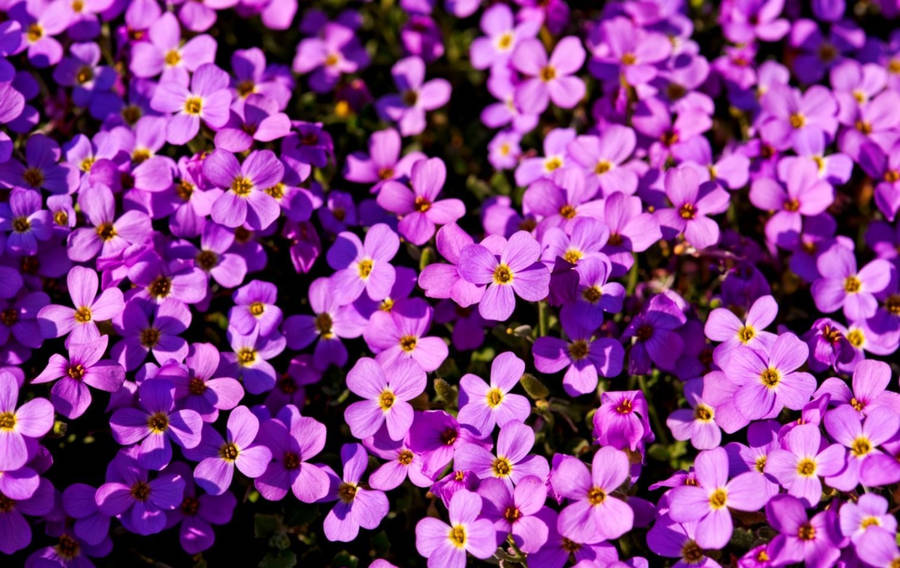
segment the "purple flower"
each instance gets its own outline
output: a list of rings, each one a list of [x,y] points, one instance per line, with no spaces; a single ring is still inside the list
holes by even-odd
[[[387,95],[377,100],[376,107],[379,115],[385,120],[390,120],[396,123],[402,136],[416,135],[424,131],[426,124],[426,111],[438,108],[446,104],[451,96],[451,84],[444,79],[433,79],[425,82],[425,63],[421,58],[414,56],[402,59],[393,65],[391,73],[400,94]]]
[[[766,140],[771,142],[777,149],[782,150],[796,144],[797,137],[806,130],[817,129],[833,137],[837,127],[837,103],[828,89],[819,85],[813,86],[803,93],[789,86],[775,84],[760,98],[765,117],[760,126],[760,134]]]
[[[494,68],[506,64],[509,60],[513,51],[521,39],[534,38],[538,31],[538,22],[534,20],[524,20],[517,24],[512,10],[504,4],[496,4],[485,10],[480,21],[480,27],[486,36],[476,38],[472,43],[470,49],[470,57],[472,66],[477,69]]]
[[[425,296],[431,298],[451,298],[460,307],[465,308],[479,301],[483,297],[484,288],[473,284],[462,277],[458,265],[462,249],[474,243],[472,237],[457,225],[452,223],[446,225],[437,231],[436,246],[439,253],[451,263],[440,263],[436,262],[428,265],[419,273],[418,285],[425,291]]]
[[[768,544],[768,553],[774,565],[778,566],[801,562],[812,568],[826,568],[833,565],[840,556],[839,546],[842,541],[837,522],[837,516],[834,509],[825,510],[810,518],[806,513],[803,502],[797,498],[789,495],[780,495],[770,499],[765,508],[767,518],[772,527],[780,533]]]
[[[216,375],[220,365],[220,352],[210,343],[193,343],[183,366],[177,366],[174,372],[167,373],[166,377],[171,379],[175,387],[175,397],[181,406],[197,412],[205,422],[214,422],[219,414],[219,410],[229,410],[238,405],[244,395],[244,390],[235,378]]]
[[[870,411],[880,407],[885,407],[897,412],[900,408],[900,394],[887,390],[891,377],[891,369],[885,362],[872,360],[863,360],[856,365],[853,371],[851,389],[844,380],[834,377],[826,379],[815,393],[814,398],[827,393],[830,397],[829,403],[833,405],[847,404],[862,415],[867,415]]]
[[[690,440],[694,448],[701,450],[708,450],[717,447],[721,442],[721,432],[720,427],[717,423],[717,406],[714,402],[715,396],[720,389],[718,384],[705,378],[685,381],[683,391],[691,409],[679,409],[672,412],[666,420],[666,424],[672,432],[673,436],[676,440]]]
[[[187,409],[175,410],[175,385],[166,379],[158,378],[144,381],[138,388],[138,403],[141,408],[120,408],[113,413],[110,420],[113,437],[120,444],[126,445],[141,444],[137,453],[137,464],[144,469],[160,470],[169,464],[172,458],[172,441],[186,449],[193,449],[200,443],[203,420],[197,411]]]
[[[554,460],[554,468],[549,481],[560,499],[565,498],[573,501],[559,513],[557,528],[560,534],[576,542],[593,543],[615,539],[629,531],[633,526],[634,514],[626,502],[612,495],[628,478],[629,464],[627,454],[612,447],[602,447],[594,455],[590,472],[582,461],[572,456],[562,455],[558,461]]]
[[[535,438],[534,430],[530,426],[517,422],[510,422],[501,428],[498,436],[496,456],[490,450],[476,444],[464,443],[456,451],[454,458],[454,467],[461,470],[470,471],[482,479],[494,477],[503,480],[510,488],[530,474],[546,480],[549,469],[546,459],[542,456],[530,454]]]
[[[447,357],[449,350],[442,337],[425,336],[431,324],[433,308],[421,299],[415,298],[400,303],[388,312],[381,310],[373,313],[363,334],[370,349],[377,353],[377,359],[380,364],[387,366],[401,360],[412,360],[423,370],[427,372],[435,371]]]
[[[70,419],[78,418],[88,409],[92,399],[88,386],[111,393],[116,392],[122,385],[125,379],[125,370],[117,363],[109,359],[101,360],[108,346],[108,336],[103,335],[86,343],[71,343],[68,348],[68,358],[58,354],[52,354],[44,370],[31,381],[35,384],[56,381],[51,389],[51,400],[57,412]]]
[[[73,531],[78,538],[90,545],[97,545],[109,537],[110,517],[100,511],[95,499],[96,489],[92,486],[81,483],[72,483],[61,494],[62,507],[66,514],[74,519]]]
[[[276,305],[277,295],[277,289],[274,284],[258,280],[252,280],[240,288],[234,293],[233,298],[236,305],[229,311],[229,327],[241,335],[248,335],[257,330],[261,336],[267,336],[276,330],[282,318],[282,309]]]
[[[317,32],[319,37],[306,38],[299,42],[293,64],[293,71],[302,74],[312,72],[310,79],[310,88],[317,93],[326,93],[333,89],[342,74],[355,72],[369,63],[369,56],[356,37],[356,31],[340,23],[330,22]]]
[[[3,233],[10,232],[6,238],[6,247],[11,254],[32,256],[38,253],[38,241],[45,241],[51,237],[51,217],[49,211],[41,209],[41,196],[39,192],[20,188],[15,188],[9,193],[9,203],[0,203],[0,229]]]
[[[891,409],[882,407],[872,409],[864,419],[851,406],[846,405],[830,410],[825,414],[824,423],[827,432],[835,441],[848,449],[846,467],[826,479],[828,485],[842,491],[851,491],[861,482],[867,485],[866,481],[868,468],[879,467],[879,461],[871,458],[884,453],[877,448],[895,436],[900,428],[900,417]]]
[[[862,540],[865,534],[871,529],[883,531],[892,535],[896,533],[897,519],[888,510],[888,503],[885,498],[874,493],[863,493],[855,503],[851,501],[846,502],[840,507],[839,516],[839,522],[842,534],[850,539],[858,548],[862,544]]]
[[[252,479],[259,477],[265,472],[272,457],[270,449],[255,442],[259,428],[259,419],[245,406],[237,406],[229,415],[227,423],[227,439],[223,437],[209,425],[204,425],[199,445],[185,452],[186,457],[199,462],[194,471],[194,478],[197,485],[212,495],[220,495],[226,491],[230,485],[236,468],[243,474]]]
[[[135,457],[125,451],[120,451],[107,467],[107,482],[100,486],[95,493],[95,501],[100,511],[105,515],[118,517],[123,524],[129,531],[142,535],[154,534],[162,531],[166,524],[166,511],[175,509],[182,501],[185,484],[185,479],[177,473],[167,472],[160,473],[155,479],[149,480],[148,471],[139,465]]]
[[[345,410],[345,419],[355,437],[363,439],[375,434],[384,424],[392,440],[403,440],[413,422],[413,407],[407,402],[425,391],[426,377],[424,372],[415,362],[408,360],[398,360],[384,367],[372,358],[361,358],[347,374],[347,386],[351,392],[366,399],[352,404]]]
[[[264,150],[251,152],[241,165],[232,153],[217,149],[203,161],[203,174],[211,184],[225,191],[213,204],[211,210],[212,220],[230,228],[235,228],[246,222],[250,229],[261,230],[267,229],[278,217],[281,211],[278,203],[267,191],[281,181],[285,168],[272,151]]]
[[[130,61],[130,69],[135,76],[145,78],[155,77],[162,72],[161,83],[186,79],[187,72],[194,72],[203,64],[214,62],[217,45],[215,41],[210,35],[205,34],[194,36],[182,45],[179,24],[174,14],[166,12],[153,22],[148,29],[147,36],[148,41],[135,42],[132,47],[133,51]]]
[[[410,152],[401,157],[401,137],[393,128],[373,132],[369,138],[369,155],[354,153],[348,155],[344,175],[346,179],[357,183],[372,184],[371,191],[376,194],[386,181],[399,179],[410,174],[412,164],[426,157],[420,152]]]
[[[822,445],[820,430],[818,425],[808,424],[800,424],[785,435],[782,444],[783,449],[776,449],[767,456],[765,467],[767,472],[775,476],[789,494],[803,499],[810,508],[816,506],[822,496],[822,486],[819,478],[834,476],[844,469],[846,463],[845,450],[838,444]]]
[[[85,343],[96,341],[100,336],[96,321],[108,321],[124,309],[123,296],[121,290],[115,287],[106,287],[97,298],[99,280],[96,271],[80,266],[74,266],[67,274],[67,289],[75,309],[55,304],[45,306],[37,315],[45,337],[58,337],[68,334],[67,343]]]
[[[614,338],[594,337],[595,319],[590,323],[570,306],[566,306],[561,310],[560,321],[569,341],[547,336],[536,338],[533,349],[535,367],[543,373],[554,373],[566,368],[562,384],[570,396],[577,396],[592,392],[597,388],[598,374],[609,378],[617,376],[621,372],[624,359],[624,350],[620,342]]]
[[[654,437],[649,424],[649,411],[647,401],[641,391],[607,391],[601,394],[601,405],[594,414],[593,419],[594,434],[599,444],[604,446],[609,445],[623,450],[627,448],[634,451],[642,440],[647,439],[652,441]]]
[[[890,282],[893,269],[888,261],[881,259],[873,260],[857,271],[857,263],[852,250],[839,245],[830,247],[817,258],[817,267],[822,277],[813,282],[811,291],[818,309],[825,313],[833,312],[842,307],[846,317],[854,321],[874,316],[878,306],[875,295],[884,290]]]
[[[54,420],[53,405],[45,398],[34,398],[17,407],[17,402],[20,388],[17,380],[12,374],[4,370],[0,370],[0,472],[10,472],[19,469],[28,462],[29,456],[28,441],[40,438],[52,428]]]
[[[122,312],[114,322],[114,328],[124,337],[111,348],[110,356],[129,371],[136,369],[145,359],[148,352],[152,352],[157,362],[164,363],[171,359],[182,362],[188,351],[187,342],[179,335],[189,326],[191,319],[191,312],[185,304],[175,299],[166,299],[160,305],[141,298],[135,298],[127,302]]]
[[[130,245],[144,243],[152,236],[151,218],[145,213],[137,210],[126,211],[117,218],[114,196],[110,188],[102,183],[82,188],[79,193],[78,204],[92,226],[79,228],[69,234],[67,242],[67,255],[72,261],[81,262],[89,261],[98,255],[101,260],[116,258]]]
[[[365,472],[368,462],[368,455],[362,444],[344,444],[341,449],[341,459],[343,463],[343,477],[333,482],[336,487],[336,495],[331,495],[339,501],[326,516],[323,526],[325,536],[332,541],[350,542],[356,538],[360,527],[371,530],[376,528],[388,513],[389,505],[386,495],[381,491],[360,487],[359,483]]]
[[[549,58],[543,46],[539,40],[531,38],[520,41],[512,54],[511,62],[514,68],[527,77],[516,89],[515,103],[521,111],[531,114],[539,114],[547,108],[550,100],[556,105],[563,108],[573,108],[584,97],[586,90],[584,83],[580,78],[573,76],[583,65],[585,57],[585,51],[579,39],[573,36],[568,36],[560,39]]]
[[[53,510],[55,501],[55,492],[51,483],[47,479],[42,479],[31,496],[20,498],[13,498],[0,491],[0,500],[5,505],[0,512],[0,526],[4,526],[3,537],[0,541],[0,551],[7,555],[11,554],[26,547],[31,542],[32,532],[28,522],[22,514],[38,517],[46,515]]]
[[[354,301],[365,291],[371,299],[378,301],[388,296],[396,278],[395,268],[390,264],[390,260],[395,256],[399,248],[399,238],[386,224],[379,223],[372,226],[366,234],[364,244],[355,234],[348,232],[341,232],[327,254],[328,265],[336,271],[332,278],[332,282],[337,292],[338,300],[344,304]]]
[[[775,339],[777,335],[764,331],[774,320],[778,312],[778,306],[774,298],[770,294],[759,298],[755,301],[747,312],[743,322],[731,311],[725,308],[717,308],[710,312],[704,328],[705,335],[711,340],[722,342],[723,349],[727,350],[738,345],[744,345],[755,347]]]
[[[762,177],[754,180],[750,193],[750,201],[759,209],[776,212],[766,223],[766,236],[769,241],[789,250],[797,246],[802,228],[803,216],[813,216],[821,214],[830,206],[834,199],[834,188],[826,181],[818,178],[816,166],[813,162],[794,158],[783,158],[778,165],[779,178],[785,182],[786,188],[769,177]]]
[[[184,551],[189,554],[196,554],[212,547],[215,540],[215,534],[211,525],[224,525],[231,521],[234,509],[238,501],[230,491],[218,496],[204,494],[198,495],[188,465],[177,461],[170,469],[178,472],[186,482],[180,507],[167,511],[167,527],[179,524],[179,541]]]
[[[667,171],[665,177],[665,192],[673,207],[659,210],[656,214],[661,225],[678,234],[683,233],[687,242],[699,250],[716,244],[719,239],[719,226],[707,216],[723,212],[728,208],[729,194],[715,183],[709,182],[700,183],[700,179],[695,169],[689,166],[680,166]]]
[[[411,179],[412,191],[404,185],[392,180],[385,182],[378,193],[377,202],[381,207],[400,216],[398,228],[400,234],[414,244],[422,245],[433,236],[436,226],[455,222],[466,213],[462,201],[455,199],[436,200],[446,178],[446,167],[439,157],[415,162],[411,169]]]
[[[644,29],[626,17],[614,17],[592,26],[588,34],[588,43],[592,53],[589,69],[593,75],[605,81],[619,81],[621,77],[628,85],[639,86],[651,81],[658,73],[658,64],[664,61],[672,51],[672,44],[662,34]]]
[[[517,546],[526,553],[533,553],[540,549],[547,540],[549,529],[544,519],[536,514],[544,508],[547,492],[546,482],[534,476],[524,477],[512,492],[507,485],[500,480],[491,478],[482,480],[477,491],[482,498],[484,507],[483,515],[493,521],[497,534],[498,545],[502,543],[506,535],[511,535]]]
[[[741,346],[730,351],[723,362],[725,372],[729,379],[739,386],[735,396],[738,409],[748,418],[753,419],[774,417],[785,407],[798,411],[809,399],[816,387],[815,378],[808,373],[796,371],[806,362],[809,350],[805,343],[791,333],[783,333],[772,343],[755,348]]]
[[[511,422],[524,422],[529,416],[531,409],[527,397],[509,393],[522,377],[525,372],[525,363],[512,352],[504,352],[494,358],[491,364],[490,385],[475,375],[467,373],[460,379],[459,412],[457,417],[460,423],[470,425],[482,435],[486,436],[491,434],[496,425],[502,427]]]
[[[730,510],[755,511],[763,507],[768,498],[764,488],[764,480],[754,472],[741,473],[729,480],[729,460],[726,452],[722,447],[701,452],[695,460],[696,485],[686,485],[674,488],[670,495],[669,517],[678,522],[697,521],[697,543],[706,548],[720,548],[725,546],[731,538],[733,527]]]
[[[623,339],[627,340],[633,337],[636,341],[631,348],[629,363],[629,374],[644,374],[650,371],[651,361],[663,370],[672,370],[684,347],[682,338],[675,331],[687,322],[684,313],[672,298],[664,294],[660,294],[653,297],[645,306],[641,313],[635,316],[623,333]]]
[[[205,63],[197,68],[191,79],[190,88],[188,87],[186,74],[179,80],[164,81],[156,88],[150,104],[154,110],[164,113],[175,113],[169,119],[167,127],[167,140],[172,145],[184,145],[198,134],[201,120],[210,127],[216,129],[225,125],[229,117],[228,110],[232,100],[228,75],[212,63]]]
[[[265,421],[261,424],[259,437],[260,443],[271,449],[272,459],[264,473],[254,480],[254,485],[263,497],[270,500],[281,500],[290,490],[302,502],[311,503],[323,498],[329,493],[329,476],[323,468],[307,462],[323,449],[326,439],[326,427],[313,418],[302,416],[296,406],[290,404],[283,407],[276,417]]]
[[[248,392],[252,394],[259,394],[269,391],[276,383],[276,372],[274,368],[268,361],[282,352],[286,344],[286,340],[283,336],[276,332],[264,337],[259,335],[257,330],[248,335],[230,334],[231,353],[224,353],[224,361],[229,365],[234,376],[241,378]]]
[[[467,552],[480,559],[490,558],[496,550],[495,528],[489,519],[479,518],[483,504],[482,498],[477,494],[466,490],[459,490],[451,498],[448,510],[449,524],[437,519],[429,517],[420,520],[416,526],[416,548],[421,555],[428,558],[428,568],[465,568]]]
[[[540,246],[533,236],[524,231],[518,231],[504,244],[497,243],[496,252],[478,244],[469,245],[461,250],[459,264],[461,277],[476,285],[488,285],[479,305],[479,312],[483,318],[501,321],[508,319],[514,310],[516,294],[528,302],[536,302],[545,298],[549,293],[550,273],[540,261]]]
[[[757,39],[770,42],[779,40],[787,34],[790,28],[789,22],[780,16],[784,6],[784,0],[745,0],[745,1],[728,4],[729,9],[727,13],[722,16],[723,22],[723,32],[730,41],[737,43],[746,43]]]
[[[423,468],[426,464],[422,455],[412,451],[409,446],[409,434],[401,441],[391,440],[386,429],[382,429],[374,436],[364,441],[366,448],[375,455],[387,461],[369,476],[369,483],[373,488],[384,491],[394,489],[403,483],[407,478],[418,487],[430,487],[434,490],[434,480],[423,472]]]

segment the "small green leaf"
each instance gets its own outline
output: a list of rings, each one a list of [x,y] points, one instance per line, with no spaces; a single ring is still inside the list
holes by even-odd
[[[528,395],[534,400],[545,399],[549,394],[549,390],[542,382],[532,375],[528,373],[526,373],[521,377],[520,382]]]

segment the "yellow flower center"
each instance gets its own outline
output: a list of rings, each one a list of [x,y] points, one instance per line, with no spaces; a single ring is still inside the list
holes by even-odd
[[[358,263],[357,267],[360,278],[364,280],[368,278],[372,270],[373,266],[373,261],[369,259],[364,259]]]
[[[237,359],[240,365],[245,366],[250,366],[255,362],[257,357],[257,353],[255,349],[248,347],[243,347],[239,349],[237,355]]]
[[[872,451],[872,445],[868,438],[861,436],[856,438],[853,442],[851,446],[851,452],[856,458],[863,457],[868,454]]]
[[[399,344],[402,350],[407,353],[412,352],[416,348],[417,342],[417,337],[412,335],[405,335],[400,338]]]
[[[460,524],[457,524],[450,528],[448,535],[448,539],[455,548],[464,549],[467,539],[466,527]]]
[[[770,367],[763,371],[760,375],[760,379],[763,385],[769,388],[773,388],[777,387],[780,382],[781,378],[780,372],[776,369]]]
[[[242,176],[238,176],[232,181],[231,190],[240,197],[247,197],[251,193],[254,186],[251,180]]]
[[[797,464],[797,472],[800,476],[807,477],[811,477],[816,474],[817,468],[817,464],[813,459],[809,458],[804,458],[799,460]]]
[[[197,116],[201,114],[203,106],[203,99],[200,97],[188,97],[185,101],[184,105],[184,109],[187,114]]]
[[[10,431],[14,429],[17,422],[16,417],[14,412],[10,411],[0,413],[0,431]]]
[[[554,67],[550,65],[547,65],[540,70],[539,76],[542,81],[547,82],[551,81],[556,78],[556,71]]]
[[[711,508],[716,510],[721,509],[725,507],[727,502],[727,492],[722,488],[718,488],[709,495],[709,503]]]
[[[592,506],[596,506],[601,504],[605,501],[607,494],[602,488],[598,487],[592,487],[588,492],[587,497],[588,501]]]
[[[487,391],[486,397],[487,403],[490,408],[495,408],[499,406],[502,402],[504,397],[503,392],[495,387]]]
[[[165,55],[165,64],[171,67],[179,64],[182,58],[180,52],[176,49],[170,49]]]
[[[379,405],[382,410],[386,412],[391,409],[395,401],[395,395],[388,389],[384,389],[381,393],[378,400]]]
[[[749,325],[743,325],[738,331],[738,338],[740,342],[746,344],[755,337],[756,333],[754,328]]]
[[[148,419],[148,428],[150,429],[151,433],[158,434],[164,433],[167,429],[169,425],[169,420],[167,414],[160,412],[158,412],[151,415]]]
[[[512,465],[508,459],[504,457],[498,457],[493,461],[492,465],[492,469],[495,477],[504,477],[509,476],[512,470]]]
[[[503,285],[510,284],[514,279],[514,275],[509,266],[504,263],[500,263],[495,269],[493,276],[493,280],[495,284]]]
[[[789,120],[790,125],[795,129],[802,128],[806,123],[806,119],[804,115],[800,113],[795,113],[790,115]]]
[[[219,457],[226,461],[231,462],[235,461],[239,455],[240,451],[236,444],[232,442],[228,442],[223,444],[219,450]]]
[[[699,421],[704,422],[709,422],[713,419],[714,413],[712,408],[704,404],[699,404],[695,409],[694,414],[694,418]]]

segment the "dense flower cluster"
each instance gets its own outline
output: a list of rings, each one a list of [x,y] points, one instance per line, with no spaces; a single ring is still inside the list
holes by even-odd
[[[900,505],[900,397],[896,375],[900,322],[900,37],[890,21],[900,10],[894,0],[829,0],[617,1],[584,11],[561,0],[328,2],[326,11],[281,0],[0,0],[0,552],[29,567],[84,566],[137,553],[114,549],[112,536],[174,533],[187,556],[214,552],[215,533],[258,508],[256,536],[269,537],[267,558],[289,566],[312,550],[310,565],[326,565],[343,544],[374,568],[397,565],[461,568],[471,559],[541,567],[741,566],[900,566],[896,514]],[[370,546],[367,533],[390,525],[385,543]]]

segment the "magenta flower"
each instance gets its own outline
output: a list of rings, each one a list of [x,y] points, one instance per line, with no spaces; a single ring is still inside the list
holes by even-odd
[[[247,391],[253,394],[260,394],[271,390],[276,384],[276,371],[269,361],[284,350],[286,343],[285,337],[276,332],[264,337],[259,335],[259,331],[254,331],[247,335],[242,335],[231,333],[229,339],[233,351],[224,353],[223,360],[230,368],[230,372],[241,379]]]
[[[391,440],[403,440],[413,422],[413,407],[407,402],[425,391],[426,381],[425,372],[413,361],[401,359],[384,366],[372,358],[361,358],[348,373],[346,378],[348,390],[367,400],[352,403],[345,411],[345,419],[355,437],[363,439],[373,435],[385,424]]]
[[[560,499],[564,498],[572,501],[559,514],[557,528],[560,534],[576,542],[593,543],[615,539],[629,531],[633,525],[634,513],[625,501],[612,495],[626,481],[629,473],[629,462],[625,453],[612,447],[601,447],[594,455],[590,472],[582,461],[572,456],[561,455],[549,479],[553,489]]]
[[[684,236],[687,242],[699,250],[716,244],[719,239],[719,227],[708,215],[725,212],[729,203],[729,194],[713,182],[700,183],[700,179],[695,169],[689,166],[680,166],[667,171],[665,175],[665,192],[673,207],[659,210],[656,214],[661,226]]]
[[[765,464],[766,472],[774,475],[789,494],[804,500],[807,506],[813,507],[817,505],[822,495],[822,486],[819,478],[834,476],[844,469],[846,462],[845,450],[838,444],[833,444],[822,447],[819,425],[803,424],[797,426],[785,435],[782,443],[783,449],[776,449],[769,454]]]
[[[467,552],[480,559],[490,558],[497,549],[495,528],[489,519],[479,518],[483,504],[482,498],[477,494],[466,490],[459,490],[451,498],[448,510],[449,524],[437,519],[429,517],[420,520],[416,526],[416,547],[419,553],[428,559],[428,568],[465,568]]]
[[[810,568],[826,568],[834,565],[840,555],[839,546],[842,540],[837,522],[837,516],[833,508],[820,512],[810,518],[806,513],[803,502],[797,498],[789,495],[779,495],[769,500],[765,507],[767,519],[773,528],[780,533],[768,544],[768,553],[773,565],[779,566],[802,562]]]
[[[454,466],[458,470],[471,471],[481,479],[494,477],[502,480],[511,488],[525,477],[531,475],[545,480],[550,470],[545,457],[529,453],[534,445],[535,433],[531,427],[519,422],[510,422],[501,428],[498,436],[496,456],[490,450],[476,444],[464,443],[455,451]]]
[[[237,290],[233,296],[235,305],[229,312],[229,327],[241,335],[248,335],[257,330],[261,336],[267,336],[276,330],[282,319],[282,309],[276,305],[277,295],[277,288],[274,284],[258,280],[252,280]]]
[[[369,484],[375,489],[386,491],[394,489],[408,479],[417,487],[433,487],[434,479],[424,473],[423,469],[426,464],[422,455],[412,451],[409,445],[409,434],[401,441],[391,440],[386,429],[382,429],[372,437],[365,440],[364,444],[369,451],[378,457],[387,461],[372,473],[369,478]]]
[[[654,436],[649,423],[649,411],[646,399],[641,391],[607,391],[601,394],[601,405],[594,414],[593,421],[594,434],[600,444],[604,446],[609,445],[623,450],[627,448],[633,451],[637,449],[639,443],[645,439],[652,440]]]
[[[57,412],[70,419],[78,418],[86,411],[92,400],[88,386],[111,393],[116,392],[122,385],[125,379],[125,370],[117,363],[109,359],[101,360],[108,346],[108,336],[103,335],[86,343],[71,343],[68,348],[68,358],[56,353],[52,354],[44,370],[32,380],[32,384],[37,384],[56,381],[51,389],[51,400]]]
[[[476,285],[488,285],[479,305],[479,312],[483,318],[501,321],[508,319],[514,310],[516,294],[528,302],[536,302],[545,298],[549,293],[550,273],[540,261],[540,246],[533,236],[524,231],[518,231],[502,246],[497,246],[497,253],[482,245],[474,244],[461,249],[459,264],[461,277]]]
[[[323,524],[325,536],[332,541],[350,542],[356,538],[360,527],[371,530],[376,528],[388,513],[389,505],[386,495],[381,491],[360,487],[359,483],[365,472],[368,462],[368,455],[362,444],[344,444],[341,449],[341,459],[343,463],[343,478],[333,480],[333,486],[337,488],[331,498],[337,498],[338,502],[327,515]]]
[[[52,304],[44,307],[37,315],[45,337],[58,337],[68,334],[67,343],[85,343],[95,341],[100,337],[96,322],[110,320],[124,309],[123,293],[116,287],[106,287],[97,298],[99,280],[96,271],[80,266],[74,266],[68,273],[66,278],[69,295],[75,308]]]
[[[765,491],[763,479],[754,472],[741,473],[729,480],[729,462],[727,453],[722,447],[701,452],[695,461],[696,485],[686,485],[674,488],[670,495],[669,517],[678,522],[698,521],[696,538],[699,545],[706,548],[723,548],[731,538],[733,528],[730,509],[745,511],[756,511],[764,506],[768,497]]]
[[[199,132],[201,120],[210,127],[216,129],[225,125],[229,117],[229,109],[232,99],[232,94],[229,88],[229,77],[225,72],[211,63],[205,63],[197,68],[188,87],[186,74],[179,80],[162,81],[154,93],[150,103],[153,109],[162,113],[175,113],[169,119],[167,127],[167,139],[170,144],[182,145],[193,139]]]
[[[599,189],[606,198],[617,191],[632,195],[638,187],[638,177],[636,172],[623,163],[630,157],[636,145],[636,137],[634,131],[628,127],[614,124],[604,129],[599,136],[580,136],[571,142],[567,147],[573,161],[582,167],[587,174],[586,182],[589,189],[595,191]]]
[[[7,371],[0,369],[0,472],[11,472],[20,468],[28,462],[30,453],[28,446],[29,441],[41,438],[52,428],[54,420],[53,405],[45,398],[34,398],[17,407],[20,386],[14,375]]]
[[[433,110],[447,104],[451,94],[451,84],[444,79],[433,79],[425,82],[425,63],[421,58],[414,56],[402,59],[394,64],[391,70],[391,74],[400,94],[385,95],[376,102],[376,108],[380,117],[397,123],[401,136],[409,136],[419,134],[424,131],[426,124],[426,111]]]
[[[838,245],[830,248],[818,257],[817,266],[822,277],[813,282],[811,291],[817,307],[822,312],[829,313],[841,308],[848,319],[854,321],[874,316],[878,306],[875,295],[883,291],[890,284],[892,268],[888,261],[881,259],[873,260],[857,271],[857,262],[852,250]]]
[[[333,246],[329,250],[326,257],[329,266],[336,271],[332,278],[340,302],[345,304],[354,301],[365,291],[371,299],[378,301],[388,296],[396,278],[395,268],[390,264],[390,260],[395,256],[399,248],[399,238],[386,224],[379,223],[372,226],[366,234],[364,244],[355,234],[348,232],[340,232]]]
[[[434,234],[436,225],[443,225],[454,222],[465,214],[465,208],[461,200],[455,199],[436,200],[446,178],[446,167],[439,157],[415,162],[411,169],[411,179],[412,191],[404,185],[394,181],[385,182],[378,193],[377,202],[381,207],[400,216],[398,228],[401,235],[414,244],[421,245],[428,241]]]
[[[796,371],[806,362],[809,350],[804,342],[791,333],[780,334],[774,342],[754,348],[742,346],[731,350],[723,363],[725,372],[729,379],[740,386],[735,395],[738,409],[748,418],[753,419],[774,417],[785,407],[794,410],[800,410],[809,399],[816,387],[816,379],[808,373]]]
[[[573,108],[585,95],[586,89],[583,81],[574,75],[584,63],[585,51],[579,39],[573,36],[568,36],[559,40],[549,58],[543,46],[539,40],[531,38],[525,39],[518,43],[512,55],[511,62],[514,68],[527,77],[516,89],[515,98],[516,106],[523,112],[531,114],[541,114],[547,107],[550,101],[562,108]]]
[[[259,437],[260,443],[271,449],[272,459],[264,473],[254,480],[254,485],[264,498],[275,501],[280,500],[290,491],[302,502],[311,503],[323,498],[329,493],[329,476],[323,468],[315,464],[311,464],[307,461],[321,452],[326,441],[326,427],[313,418],[302,416],[296,406],[289,404],[281,408],[276,417],[265,421],[261,424]]]
[[[140,444],[137,454],[137,462],[140,467],[155,470],[163,470],[172,460],[172,441],[185,449],[195,448],[201,441],[202,418],[196,411],[187,409],[175,410],[175,385],[169,381],[160,377],[150,380],[145,380],[138,388],[138,403],[140,408],[120,408],[114,412],[110,418],[110,425],[114,439],[120,444],[127,445]]]
[[[525,363],[512,352],[504,352],[493,359],[491,366],[490,385],[475,375],[467,373],[460,380],[459,412],[457,417],[460,423],[469,425],[484,436],[490,435],[496,425],[502,427],[511,422],[524,422],[531,412],[530,403],[525,396],[509,393],[522,377],[525,372]]]
[[[118,517],[127,530],[142,535],[148,535],[160,532],[166,527],[166,512],[175,509],[182,502],[185,485],[185,479],[180,475],[169,472],[161,473],[154,479],[150,480],[146,469],[139,466],[136,458],[125,451],[120,451],[107,468],[107,482],[100,486],[95,493],[96,503],[101,512],[108,516]]]
[[[211,184],[225,191],[213,204],[211,210],[211,216],[214,221],[230,228],[235,228],[246,222],[250,229],[261,230],[267,229],[278,217],[281,211],[278,203],[267,191],[281,181],[285,168],[272,151],[266,150],[251,152],[241,165],[232,153],[217,149],[203,161],[203,174]]]
[[[795,144],[798,135],[806,130],[817,129],[833,137],[837,127],[837,102],[829,90],[822,85],[814,85],[803,93],[786,85],[772,85],[760,100],[765,114],[760,129],[761,137],[770,142],[778,149],[785,149]]]

